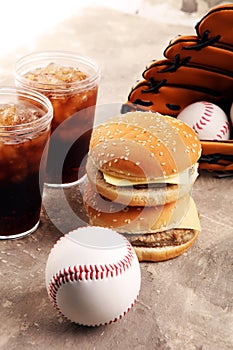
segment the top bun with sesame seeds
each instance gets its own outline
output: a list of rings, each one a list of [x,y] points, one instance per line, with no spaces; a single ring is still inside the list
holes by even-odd
[[[158,205],[173,201],[179,196],[187,194],[190,190],[197,176],[197,162],[201,154],[201,144],[195,132],[186,124],[172,117],[162,115],[158,113],[136,111],[116,116],[110,119],[106,122],[98,126],[93,130],[87,164],[87,174],[89,179],[96,187],[98,192],[108,199],[129,205]],[[151,195],[147,196],[148,190],[153,188],[153,197],[151,200]],[[162,192],[161,200],[156,196],[156,192]],[[164,190],[167,191],[164,197]]]

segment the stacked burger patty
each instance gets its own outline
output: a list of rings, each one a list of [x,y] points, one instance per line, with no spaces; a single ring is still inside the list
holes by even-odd
[[[92,225],[112,228],[126,236],[133,246],[140,261],[160,261],[178,256],[188,249],[195,241],[200,230],[200,225],[195,204],[191,196],[191,189],[197,177],[197,162],[201,154],[201,144],[194,131],[184,123],[174,118],[162,115],[158,113],[136,111],[117,116],[100,125],[93,130],[86,170],[88,179],[84,194],[84,202],[91,226]]]

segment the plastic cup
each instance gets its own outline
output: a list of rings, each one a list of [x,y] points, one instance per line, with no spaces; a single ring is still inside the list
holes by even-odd
[[[44,95],[24,89],[20,89],[13,87],[0,87],[0,196],[1,200],[0,213],[0,239],[10,239],[23,237],[35,231],[39,224],[42,199],[43,183],[45,177],[46,163],[46,152],[51,129],[51,122],[53,114],[51,102]]]
[[[55,187],[60,186],[67,187],[79,183],[85,174],[86,157],[89,150],[89,144],[93,126],[100,74],[97,63],[89,57],[84,57],[72,52],[61,51],[46,51],[42,52],[36,52],[23,57],[16,62],[15,73],[16,85],[22,87],[33,89],[42,93],[49,98],[53,106],[54,114],[52,125],[52,134],[49,151],[47,171],[47,185]]]

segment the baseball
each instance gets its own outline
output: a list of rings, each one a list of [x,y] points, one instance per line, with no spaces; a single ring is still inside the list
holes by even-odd
[[[226,115],[224,111],[218,106],[212,103],[204,101],[199,101],[201,102],[196,102],[188,106],[181,111],[177,117],[177,118],[192,127],[197,134],[200,140],[217,140],[215,141],[228,140],[230,137],[230,124]]]
[[[53,305],[57,311],[71,321],[81,325],[92,326],[97,326],[111,323],[121,319],[134,305],[140,292],[141,278],[140,267],[139,262],[133,248],[126,238],[120,234],[110,229],[97,227],[92,227],[88,226],[77,229],[63,236],[56,242],[49,255],[46,266],[46,285],[49,297]]]

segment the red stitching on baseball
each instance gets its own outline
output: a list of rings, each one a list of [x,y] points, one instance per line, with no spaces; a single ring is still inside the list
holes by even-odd
[[[199,131],[203,130],[203,127],[201,126],[205,126],[211,121],[210,116],[211,118],[213,113],[214,107],[211,103],[202,101],[204,102],[201,103],[205,106],[205,109],[202,116],[200,117],[199,121],[198,121],[194,124],[192,128],[198,134]]]
[[[202,105],[203,103],[204,105],[210,107],[208,108],[213,108],[213,106],[211,102],[202,101]]]
[[[72,267],[70,266],[66,269],[61,270],[52,277],[49,284],[48,289],[48,293],[54,306],[61,315],[62,313],[57,303],[57,293],[60,287],[64,284],[75,281],[89,280],[96,279],[104,279],[104,277],[109,277],[109,273],[111,277],[117,276],[128,269],[132,265],[132,261],[134,257],[134,251],[132,247],[125,237],[126,242],[127,246],[127,252],[125,256],[119,261],[114,264],[96,265],[76,265]],[[121,315],[113,321],[111,321],[108,323],[115,322],[120,316],[124,316],[135,303],[137,298],[136,298],[133,304]]]
[[[216,136],[215,140],[220,140],[218,139],[222,140],[223,138],[223,136],[225,136],[229,130],[230,128],[230,123],[227,121],[225,121],[224,125],[222,127],[219,131],[219,132]]]
[[[197,121],[194,126],[197,130],[202,130],[203,129],[202,125],[201,127]],[[194,130],[195,130],[195,129],[194,128]]]
[[[208,122],[210,122],[211,119],[207,118],[205,117],[207,116],[204,116],[201,118]]]
[[[213,140],[217,140],[222,139],[222,135],[218,134],[217,134],[215,139]]]
[[[202,120],[204,119],[201,119],[200,122],[200,124],[205,126],[207,123]]]
[[[138,294],[137,296],[131,304],[130,307],[128,307],[126,311],[125,311],[117,317],[114,319],[109,321],[108,324],[114,323],[118,321],[117,320],[121,319],[132,309],[136,302],[138,298]],[[106,322],[105,325],[107,324]]]
[[[227,121],[226,120],[224,127],[224,129],[226,130],[226,134],[230,129],[230,123]]]

